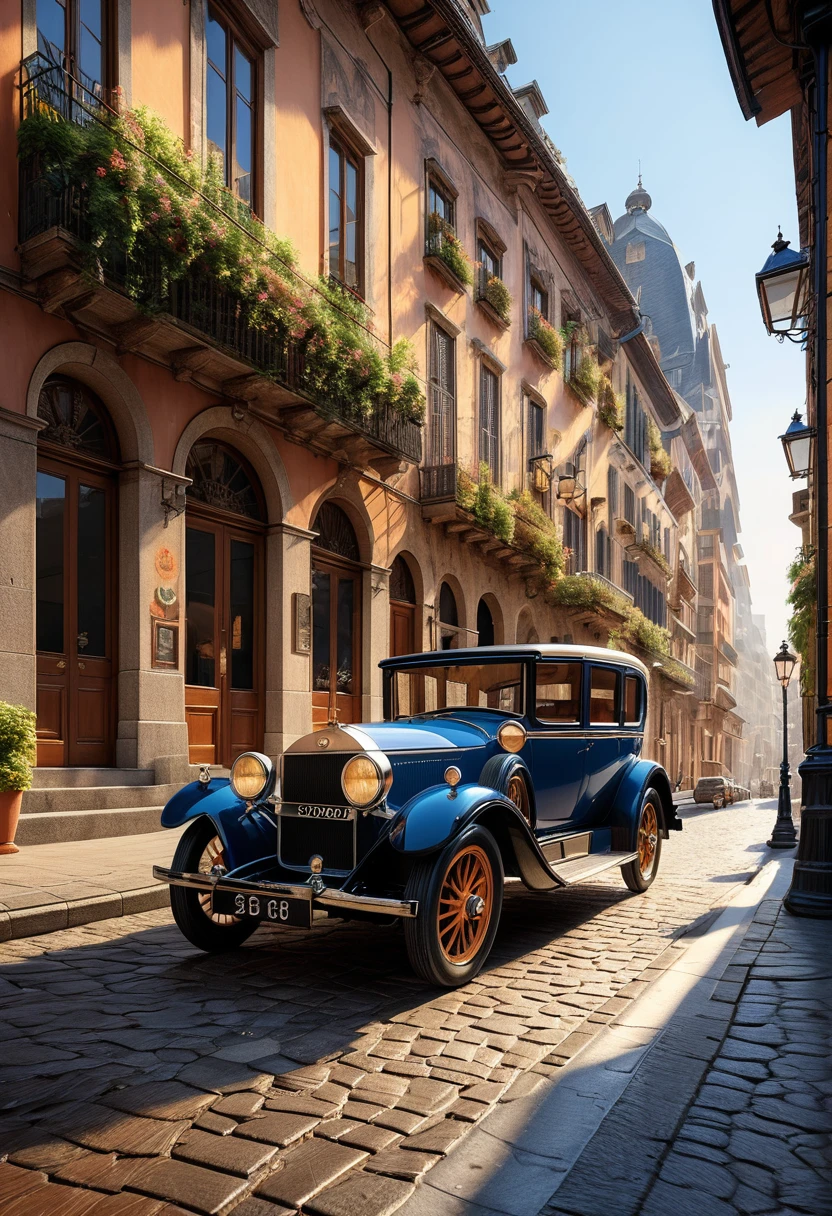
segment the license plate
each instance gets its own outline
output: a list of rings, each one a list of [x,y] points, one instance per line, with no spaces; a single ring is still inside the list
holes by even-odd
[[[250,917],[277,924],[295,927],[310,928],[312,923],[312,900],[288,898],[283,896],[262,895],[215,891],[213,895],[212,905],[215,913],[220,914]]]
[[[353,819],[355,812],[353,807],[332,806],[313,804],[299,804],[294,807],[284,807],[281,813],[293,814],[297,817],[304,818],[343,821],[348,821]]]

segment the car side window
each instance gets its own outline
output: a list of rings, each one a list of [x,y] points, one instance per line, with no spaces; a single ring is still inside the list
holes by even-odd
[[[590,725],[613,725],[618,723],[618,714],[617,710],[620,673],[612,669],[592,667],[590,681]]]
[[[642,688],[640,680],[636,676],[628,675],[625,679],[624,708],[624,726],[640,726],[642,717]]]
[[[581,723],[581,693],[582,669],[580,663],[552,663],[538,662],[536,669],[536,688],[535,711],[538,721],[574,725]]]

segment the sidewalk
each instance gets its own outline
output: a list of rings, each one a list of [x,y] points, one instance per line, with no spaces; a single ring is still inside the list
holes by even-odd
[[[0,858],[0,941],[33,936],[113,917],[138,913],[165,906],[168,902],[168,888],[151,880],[152,864],[169,864],[181,831],[173,830],[139,835],[25,847],[17,854]]]
[[[673,945],[678,959],[588,1044],[530,1096],[496,1108],[427,1179],[402,1211],[403,1216],[615,1216],[735,1216],[826,1216],[832,1212],[832,961],[829,923],[793,918],[781,908],[794,861],[790,855],[772,859],[699,938],[689,935]]]

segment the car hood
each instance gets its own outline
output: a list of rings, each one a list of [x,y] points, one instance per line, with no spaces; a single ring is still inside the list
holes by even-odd
[[[462,711],[459,715],[430,718],[406,718],[392,722],[359,724],[354,729],[370,738],[378,749],[388,754],[400,752],[458,749],[481,747],[495,738],[497,730],[505,718],[493,714]]]

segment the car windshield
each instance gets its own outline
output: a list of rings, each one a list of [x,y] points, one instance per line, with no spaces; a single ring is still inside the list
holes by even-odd
[[[519,716],[523,715],[523,666],[519,663],[493,662],[429,666],[396,670],[392,674],[392,718],[433,715],[466,708]]]

